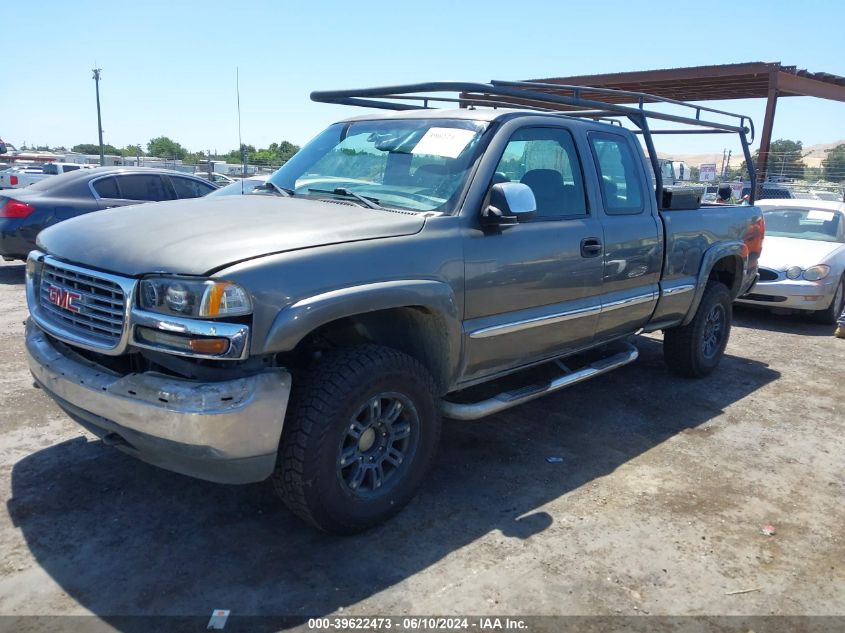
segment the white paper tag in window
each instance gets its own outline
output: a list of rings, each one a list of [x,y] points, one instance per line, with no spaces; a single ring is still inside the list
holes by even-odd
[[[412,150],[411,154],[422,154],[452,158],[456,158],[466,147],[475,135],[476,131],[456,128],[431,127],[424,135]]]
[[[807,217],[808,220],[826,221],[832,221],[834,218],[834,213],[830,211],[818,210],[809,210]]]

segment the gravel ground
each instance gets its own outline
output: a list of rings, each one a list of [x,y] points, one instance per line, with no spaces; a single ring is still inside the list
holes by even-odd
[[[832,329],[792,317],[738,309],[728,352],[716,374],[699,382],[676,378],[665,370],[659,336],[637,338],[641,359],[616,372],[479,422],[445,422],[440,456],[424,490],[400,516],[381,528],[347,539],[325,536],[300,523],[277,501],[268,484],[222,487],[150,467],[93,440],[31,384],[21,343],[25,310],[22,264],[0,264],[0,484],[7,502],[0,518],[0,615],[208,615],[213,608],[231,609],[233,615],[520,614],[845,615],[845,371],[845,341],[832,338]],[[562,456],[562,463],[547,463],[547,456]],[[774,535],[763,534],[762,526],[773,525]]]

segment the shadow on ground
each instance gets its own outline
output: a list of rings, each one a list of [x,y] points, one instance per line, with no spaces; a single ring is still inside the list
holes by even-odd
[[[22,264],[9,264],[0,266],[0,285],[23,285],[25,282],[25,264],[21,263]]]
[[[391,523],[356,537],[337,538],[321,534],[298,521],[277,501],[268,485],[224,486],[194,480],[150,467],[101,444],[80,439],[49,447],[15,464],[8,510],[38,562],[77,603],[120,628],[121,619],[108,616],[140,614],[208,614],[214,608],[230,608],[233,613],[305,617],[326,614],[363,600],[418,573],[491,531],[522,540],[548,528],[557,519],[537,508],[604,475],[669,438],[718,416],[726,407],[780,376],[761,363],[726,355],[717,374],[696,382],[671,376],[663,365],[661,343],[639,338],[640,361],[611,374],[476,423],[446,422],[439,457],[422,493]],[[548,455],[562,455],[564,464],[547,464]],[[663,397],[654,398],[654,385],[660,385]]]
[[[733,310],[733,325],[740,327],[776,332],[794,334],[805,336],[832,336],[836,325],[823,324],[814,320],[810,314],[798,311],[787,313],[777,313],[763,309],[757,309],[744,306],[734,305]]]

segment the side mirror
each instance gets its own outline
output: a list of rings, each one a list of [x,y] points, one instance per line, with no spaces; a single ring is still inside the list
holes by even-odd
[[[493,185],[490,191],[489,203],[482,213],[482,219],[485,224],[499,226],[510,226],[535,218],[537,211],[537,205],[533,192],[530,187],[522,183],[505,182]]]

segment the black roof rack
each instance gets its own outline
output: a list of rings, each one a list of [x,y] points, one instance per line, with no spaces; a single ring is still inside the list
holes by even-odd
[[[754,139],[754,122],[747,116],[646,93],[606,88],[551,83],[493,80],[488,83],[458,82],[430,82],[357,89],[311,92],[312,101],[394,110],[424,110],[433,108],[432,103],[455,104],[463,108],[485,107],[526,109],[568,117],[585,118],[599,121],[620,123],[619,118],[629,119],[638,129],[634,132],[642,135],[651,161],[657,186],[658,204],[662,205],[662,179],[652,138],[652,134],[670,134],[735,133],[739,136],[751,181],[757,180],[749,145]],[[650,129],[648,119],[684,125],[690,128]],[[646,108],[651,103],[674,106],[684,113],[680,114]]]

